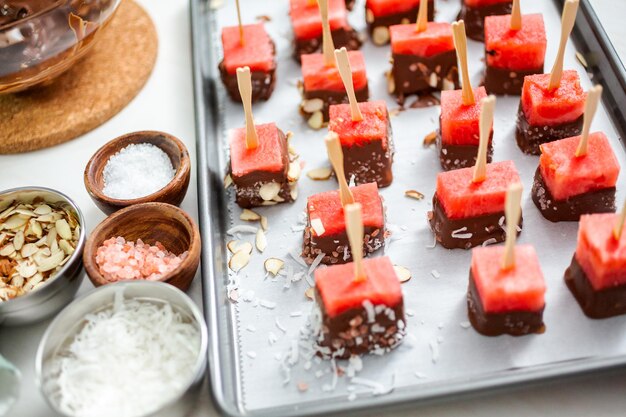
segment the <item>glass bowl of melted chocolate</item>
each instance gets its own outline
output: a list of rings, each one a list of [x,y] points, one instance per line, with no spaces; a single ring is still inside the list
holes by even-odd
[[[67,70],[86,54],[97,40],[101,31],[111,19],[121,0],[0,0],[0,94],[20,92],[33,87],[49,84],[52,80]]]

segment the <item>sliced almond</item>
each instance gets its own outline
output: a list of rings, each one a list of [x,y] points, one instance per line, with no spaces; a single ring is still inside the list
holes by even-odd
[[[253,248],[251,243],[243,241],[238,241],[234,240],[227,243],[227,248],[228,248],[230,252],[234,254],[238,252],[243,251],[249,254],[251,254]]]
[[[261,226],[264,231],[267,231],[269,228],[268,222],[268,218],[265,216],[261,216],[260,223]]]
[[[2,225],[3,229],[8,230],[14,230],[18,229],[22,227],[28,222],[28,218],[22,215],[18,214],[14,214],[8,218]]]
[[[31,219],[29,223],[30,229],[34,235],[38,238],[41,238],[43,235],[43,230],[40,223],[34,219]]]
[[[423,146],[425,147],[429,147],[434,144],[435,144],[437,137],[437,131],[433,131],[424,137],[423,142]]]
[[[65,219],[60,219],[55,222],[55,226],[59,236],[63,239],[67,240],[71,240],[72,238],[72,232],[70,227],[68,223]]]
[[[324,234],[325,230],[324,226],[321,220],[322,219],[317,218],[311,220],[311,227],[316,235],[318,236],[322,236]]]
[[[278,204],[276,201],[264,201],[260,204],[263,206],[272,206]]]
[[[38,247],[33,243],[26,243],[21,249],[20,253],[23,259],[24,258],[28,258],[34,254],[38,251]]]
[[[390,39],[390,33],[388,28],[384,26],[378,26],[373,29],[372,36],[373,43],[380,46],[388,43]]]
[[[233,182],[232,178],[230,174],[229,174],[224,177],[223,184],[225,189],[229,188],[233,183]]]
[[[24,244],[25,240],[24,232],[20,230],[14,235],[13,241],[14,249],[17,251],[21,250]]]
[[[577,51],[575,55],[580,64],[585,68],[588,68],[588,64],[586,59],[583,54]]]
[[[314,112],[308,120],[307,123],[312,129],[317,130],[321,129],[323,126],[324,121],[323,120],[323,115],[321,111],[316,111],[318,112]]]
[[[267,239],[265,234],[262,229],[259,229],[256,234],[255,242],[257,250],[262,253],[267,247]]]
[[[25,278],[29,278],[36,274],[38,270],[36,265],[34,263],[30,262],[23,262],[16,268],[17,272],[23,277]]]
[[[5,247],[0,248],[0,256],[9,256],[15,252],[15,248],[13,244],[14,243],[10,243],[4,246]]]
[[[260,220],[261,216],[257,213],[249,209],[243,209],[243,210],[240,216],[240,219],[246,221],[256,221]]]
[[[329,167],[325,167],[321,168],[318,168],[311,170],[307,172],[307,176],[311,179],[317,181],[321,181],[328,180],[332,175],[333,170]]]
[[[259,190],[259,194],[264,201],[271,201],[275,199],[278,195],[280,191],[281,187],[278,183],[274,182],[270,182],[262,185]]]
[[[314,300],[315,296],[315,291],[314,287],[309,287],[305,292],[305,296],[310,299],[313,300]]]
[[[324,102],[322,99],[318,98],[314,98],[312,99],[307,99],[302,101],[301,107],[304,112],[310,114],[322,110],[324,106]]]
[[[455,83],[446,78],[444,78],[442,82],[442,90],[444,91],[455,90],[456,88]]]
[[[402,266],[396,265],[394,265],[394,269],[398,278],[401,283],[404,283],[410,280],[412,276],[410,270]]]
[[[375,17],[372,10],[368,8],[366,10],[366,22],[369,23],[373,23],[375,19]]]
[[[395,93],[396,88],[395,83],[395,81],[391,72],[386,72],[387,84],[388,93],[392,94]]]
[[[284,266],[284,261],[281,260],[277,258],[269,258],[264,262],[264,266],[266,271],[274,276],[276,276]]]
[[[290,163],[288,172],[287,177],[288,175],[288,181],[291,182],[295,182],[299,180],[301,173],[301,166],[299,162],[295,161]]]
[[[290,186],[290,195],[293,201],[297,200],[298,194],[299,194],[297,184],[295,183],[291,183]]]
[[[433,72],[430,76],[429,79],[429,84],[432,88],[436,88],[438,84],[438,79],[437,74]]]
[[[61,239],[58,243],[60,249],[67,255],[72,255],[74,251],[74,249],[68,241],[64,239]]]
[[[52,208],[49,205],[45,204],[40,204],[35,208],[34,213],[38,215],[38,216],[48,214],[52,212]]]
[[[49,271],[57,267],[64,259],[65,255],[62,251],[57,251],[59,252],[54,253],[50,256],[41,260],[38,265],[38,271],[43,272]]]
[[[405,191],[405,196],[411,198],[418,200],[420,200],[424,199],[424,194],[421,193],[415,190],[407,190],[409,191]]]
[[[251,254],[244,250],[240,250],[233,254],[233,255],[229,261],[228,265],[231,270],[237,273],[246,266],[247,266],[251,258]]]

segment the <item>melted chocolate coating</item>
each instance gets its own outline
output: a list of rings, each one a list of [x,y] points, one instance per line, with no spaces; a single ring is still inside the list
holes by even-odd
[[[391,126],[388,120],[388,127],[387,150],[382,147],[382,140],[374,140],[362,145],[342,146],[344,157],[344,169],[347,181],[350,182],[352,175],[356,185],[360,185],[369,183],[376,182],[379,188],[387,187],[392,183],[393,179],[392,167],[394,152]],[[389,120],[388,114],[386,119]]]
[[[544,70],[543,66],[532,70],[519,71],[497,68],[487,65],[484,80],[484,85],[488,94],[505,95],[521,95],[524,79],[527,75],[543,74]]]
[[[331,105],[348,103],[349,101],[346,92],[339,92],[324,90],[319,90],[315,91],[303,91],[303,101],[318,98],[322,100],[324,104],[321,110],[322,112],[324,122],[328,124],[329,118],[329,108]],[[369,98],[369,89],[367,85],[364,88],[354,91],[358,102],[366,102]],[[306,119],[310,118],[313,113],[308,112],[304,110],[304,103],[301,103],[300,108],[300,112],[303,116]]]
[[[416,23],[416,19],[419,9],[419,4],[405,12],[398,13],[382,16],[373,16],[373,20],[367,22],[367,29],[370,36],[371,36],[375,28],[380,27],[389,27],[394,25],[412,23]],[[428,0],[428,10],[427,17],[428,21],[433,21],[435,12],[434,0]],[[369,15],[366,4],[366,16]]]
[[[512,1],[479,7],[475,7],[467,6],[463,0],[462,3],[462,7],[457,19],[458,20],[462,19],[465,23],[467,35],[470,38],[479,41],[484,42],[484,18],[488,16],[497,15],[504,15],[511,14],[512,10]]]
[[[504,211],[496,213],[479,216],[460,219],[450,219],[445,212],[436,193],[433,197],[433,210],[428,212],[428,221],[437,241],[444,247],[448,249],[468,249],[482,245],[487,241],[494,243],[504,242],[506,239],[506,221]],[[523,224],[523,218],[520,217],[518,236],[521,232]],[[465,237],[468,234],[472,235],[468,237]],[[454,237],[459,235],[463,237]]]
[[[339,28],[331,32],[331,36],[333,40],[336,50],[344,47],[348,50],[357,50],[361,47],[362,43],[358,33],[353,29]],[[294,51],[293,58],[299,63],[301,55],[321,52],[322,44],[322,37],[321,34],[318,38],[310,39],[294,39]]]
[[[475,165],[477,159],[478,149],[478,145],[449,145],[442,143],[441,128],[437,131],[436,143],[439,154],[440,163],[442,168],[446,171],[463,168],[471,167]],[[490,134],[487,151],[487,161],[489,164],[492,160],[493,154],[493,130]],[[440,120],[440,127],[441,125],[441,118]]]
[[[584,115],[573,121],[556,126],[535,126],[530,124],[527,119],[520,102],[516,126],[516,140],[519,147],[524,153],[534,155],[540,155],[540,145],[546,143],[579,135],[582,130]]]
[[[571,197],[565,200],[557,200],[553,197],[542,176],[540,168],[538,168],[535,173],[532,190],[532,199],[536,206],[544,217],[552,222],[569,221],[579,221],[581,215],[585,214],[600,213],[610,213],[616,211],[615,197],[616,189],[615,187],[594,191]]]
[[[626,284],[600,290],[595,290],[591,284],[585,272],[574,255],[570,266],[566,271],[564,276],[565,282],[580,306],[586,316],[593,319],[601,319],[626,314]]]
[[[460,88],[457,63],[456,52],[453,50],[429,57],[421,57],[413,55],[395,54],[392,55],[393,63],[391,71],[395,86],[394,94],[398,97],[398,104],[403,105],[406,95],[425,93],[447,89],[455,89]]]
[[[251,71],[252,93],[252,102],[262,101],[260,100],[266,101],[270,98],[274,90],[276,82],[275,69],[273,69],[268,72],[258,71]],[[219,65],[220,76],[227,92],[231,99],[236,102],[241,102],[241,97],[238,86],[237,78],[236,74],[229,74],[226,70],[222,61]]]
[[[344,264],[352,261],[352,255],[347,234],[344,232],[336,235],[319,237],[313,235],[309,217],[307,221],[307,225],[304,230],[302,256],[307,264],[312,264],[316,257],[321,253],[327,254],[322,259],[321,264]],[[386,232],[385,229],[375,228],[366,226],[364,229],[364,239],[363,252],[365,256],[378,250],[383,246]]]
[[[543,314],[544,308],[538,311],[513,311],[505,313],[489,313],[485,312],[477,289],[475,283],[472,271],[470,269],[469,278],[469,283],[467,296],[468,316],[470,322],[476,331],[485,336],[496,336],[507,334],[514,336],[522,336],[534,333],[545,333],[545,326],[543,322]]]

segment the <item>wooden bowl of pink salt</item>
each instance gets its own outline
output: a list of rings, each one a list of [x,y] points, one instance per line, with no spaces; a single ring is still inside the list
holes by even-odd
[[[114,282],[134,280],[142,280],[166,282],[184,291],[188,289],[196,273],[199,264],[201,247],[199,230],[193,220],[181,209],[173,205],[162,203],[144,203],[127,207],[114,213],[97,226],[86,242],[83,259],[86,271],[91,281],[96,287]]]

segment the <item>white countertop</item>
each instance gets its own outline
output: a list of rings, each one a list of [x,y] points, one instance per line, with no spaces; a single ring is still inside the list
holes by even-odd
[[[159,54],[155,70],[143,91],[119,114],[102,126],[78,139],[50,149],[20,155],[0,156],[0,189],[29,185],[45,186],[60,190],[73,198],[81,208],[87,220],[89,232],[105,217],[92,202],[84,188],[82,177],[84,167],[93,153],[106,142],[125,133],[141,130],[160,130],[173,134],[185,142],[195,162],[195,138],[190,47],[188,1],[159,1],[137,0],[149,11],[157,27],[160,39]],[[567,415],[571,417],[584,416],[623,415],[626,408],[626,372],[616,372],[611,375],[593,375],[580,379],[546,383],[540,387],[520,389],[512,392],[487,394],[470,400],[460,400],[387,414],[399,417],[413,415],[444,416],[486,416]],[[48,323],[47,321],[30,327],[11,329],[0,329],[0,353],[19,367],[23,374],[22,396],[9,415],[16,417],[37,416],[53,416],[34,383],[34,357],[39,340]],[[591,0],[622,58],[626,60],[626,27],[623,20],[626,15],[626,1]],[[195,169],[192,169],[192,178],[188,193],[182,207],[193,216],[197,216],[197,203]],[[212,405],[207,386],[193,416],[203,417],[220,415]],[[189,292],[193,299],[201,305],[200,280],[197,276]],[[85,292],[93,287],[86,277],[80,291]]]

